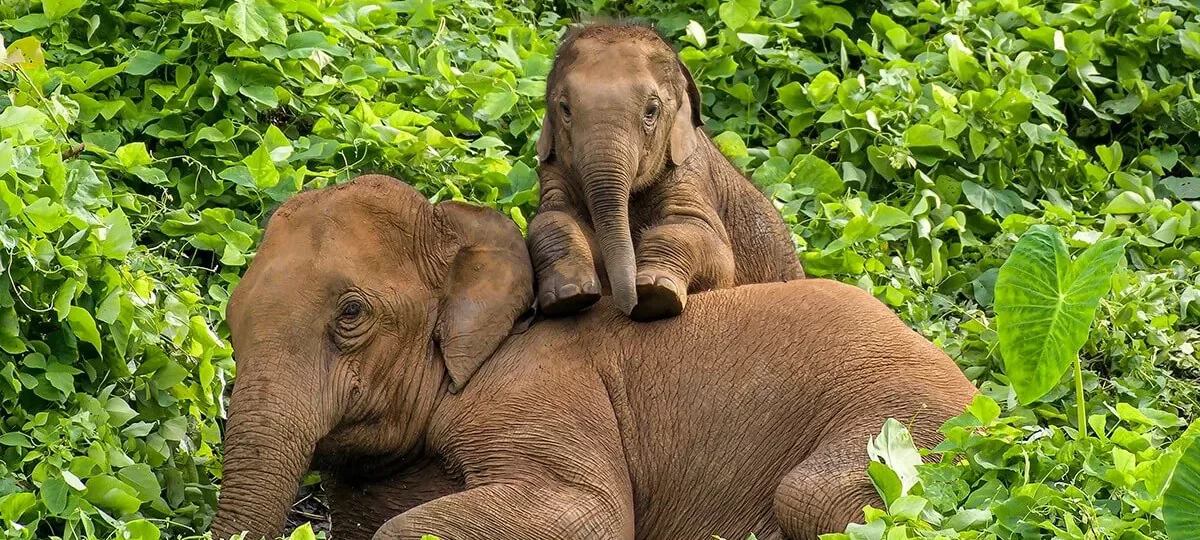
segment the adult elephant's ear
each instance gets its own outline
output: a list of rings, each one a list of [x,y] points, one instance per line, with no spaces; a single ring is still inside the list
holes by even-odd
[[[459,392],[485,361],[509,334],[518,320],[533,304],[533,272],[526,245],[516,225],[498,212],[488,208],[450,201],[437,204],[435,211],[439,225],[440,240],[448,251],[448,263],[442,283],[442,295],[434,337],[441,351],[451,382],[451,393]]]

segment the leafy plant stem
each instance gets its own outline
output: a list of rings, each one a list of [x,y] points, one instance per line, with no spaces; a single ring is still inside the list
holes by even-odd
[[[1074,365],[1074,374],[1077,410],[1078,432],[1078,437],[1081,439],[1085,437],[1087,432],[1086,412],[1081,362],[1079,355],[1076,355]]]

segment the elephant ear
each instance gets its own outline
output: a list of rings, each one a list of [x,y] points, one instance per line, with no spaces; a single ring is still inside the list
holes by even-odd
[[[697,135],[696,130],[703,125],[700,109],[701,105],[701,99],[698,88],[686,66],[679,60],[678,67],[684,80],[685,93],[681,95],[680,103],[675,115],[672,126],[670,145],[670,155],[672,163],[676,166],[681,165],[694,151],[697,145]]]
[[[442,294],[434,335],[451,381],[450,392],[460,392],[486,359],[491,356],[533,304],[533,278],[532,267],[524,239],[514,223],[492,209],[451,201],[436,205],[436,213],[442,224],[443,240],[450,251],[448,268],[443,279]]]
[[[540,163],[547,163],[552,158],[554,147],[552,123],[550,112],[548,110],[544,115],[540,136],[536,143],[536,152]]]

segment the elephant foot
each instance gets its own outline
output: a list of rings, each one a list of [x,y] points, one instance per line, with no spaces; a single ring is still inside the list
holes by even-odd
[[[639,274],[636,279],[636,289],[638,302],[630,314],[630,319],[641,322],[646,322],[678,316],[683,310],[686,303],[686,291],[681,292],[680,288],[672,278],[667,276],[657,276],[649,274]]]
[[[558,286],[546,286],[539,295],[539,307],[544,314],[549,317],[558,317],[570,315],[580,312],[590,307],[598,301],[601,297],[599,284],[594,281],[590,281],[582,286],[572,283],[568,283]]]

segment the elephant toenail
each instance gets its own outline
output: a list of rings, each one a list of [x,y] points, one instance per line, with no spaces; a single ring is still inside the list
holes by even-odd
[[[558,295],[563,298],[568,298],[576,296],[580,293],[580,287],[574,284],[568,284],[559,288]]]
[[[596,295],[600,293],[599,287],[596,282],[588,282],[583,288],[584,293],[590,295]]]
[[[647,275],[639,275],[636,279],[636,286],[646,286],[650,285],[654,283],[654,277]]]
[[[539,303],[544,307],[551,305],[557,300],[557,296],[551,291],[548,291],[540,295]]]
[[[659,277],[656,283],[658,286],[663,287],[669,290],[674,293],[678,293],[678,290],[674,282],[671,278],[665,277]]]

